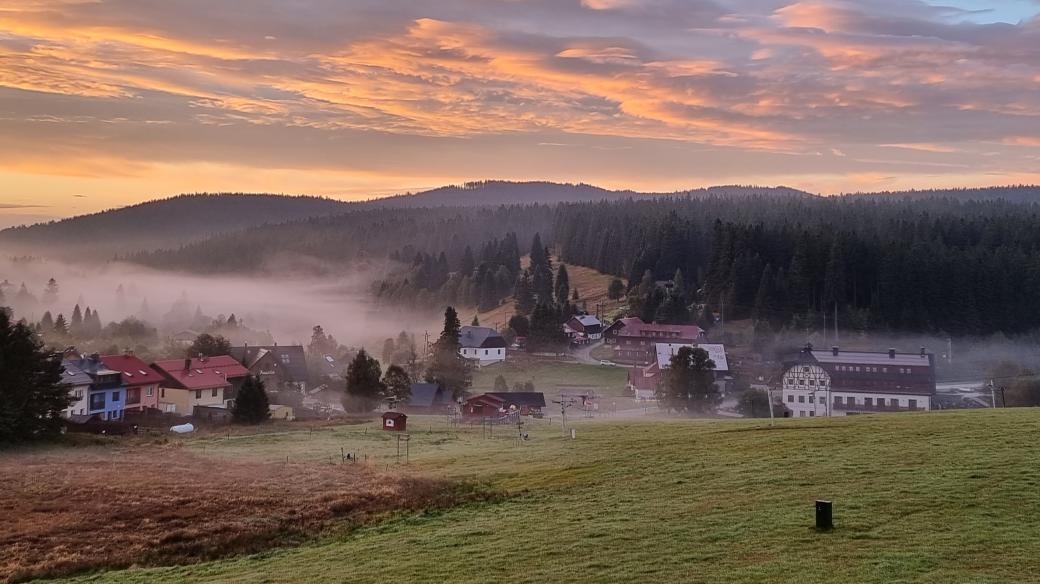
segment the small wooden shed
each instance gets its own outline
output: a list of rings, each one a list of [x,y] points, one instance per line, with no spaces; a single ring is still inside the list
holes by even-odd
[[[403,413],[394,411],[384,412],[382,416],[382,429],[385,431],[393,431],[402,432],[406,431],[407,415]]]

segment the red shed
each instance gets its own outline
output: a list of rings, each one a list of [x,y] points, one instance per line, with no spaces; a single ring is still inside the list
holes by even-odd
[[[382,416],[382,429],[386,431],[394,431],[401,432],[406,431],[407,414],[391,411],[389,412],[385,412]]]

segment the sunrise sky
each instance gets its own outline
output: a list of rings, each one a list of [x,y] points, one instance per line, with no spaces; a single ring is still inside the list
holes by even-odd
[[[938,0],[933,3],[911,0],[448,0],[396,2],[389,0],[8,0],[0,4],[0,214],[24,220],[77,214],[189,191],[245,191],[320,194],[353,200],[484,178],[582,181],[608,187],[665,190],[729,183],[795,186],[816,192],[1040,182],[1040,0]]]

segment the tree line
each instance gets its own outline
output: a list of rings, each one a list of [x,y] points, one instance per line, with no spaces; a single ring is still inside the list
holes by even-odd
[[[965,202],[949,199],[882,199],[878,197],[836,197],[724,199],[708,197],[559,205],[555,214],[552,234],[564,260],[626,278],[628,292],[644,287],[638,301],[657,295],[658,283],[683,279],[684,298],[728,319],[753,318],[762,329],[818,327],[836,313],[842,328],[939,332],[958,334],[1021,333],[1040,327],[1040,312],[1034,308],[1040,285],[1040,207],[999,201]]]

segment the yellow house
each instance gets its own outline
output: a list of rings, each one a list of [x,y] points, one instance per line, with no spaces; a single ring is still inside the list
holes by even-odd
[[[232,381],[246,377],[249,371],[229,356],[218,356],[193,359],[158,361],[151,366],[165,377],[159,388],[159,408],[164,411],[184,415],[193,415],[194,406],[225,407],[226,401],[231,395]]]

